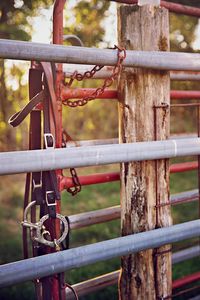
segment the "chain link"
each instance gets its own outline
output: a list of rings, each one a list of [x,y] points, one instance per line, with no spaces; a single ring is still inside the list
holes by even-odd
[[[113,68],[111,76],[105,79],[102,87],[96,89],[91,95],[78,100],[74,100],[74,101],[68,99],[64,101],[63,100],[63,104],[68,106],[72,108],[85,105],[90,101],[94,100],[104,93],[105,89],[109,88],[117,78],[122,68],[122,64],[124,60],[126,57],[126,50],[115,45],[112,49],[116,49],[118,50],[117,57],[117,63]],[[77,73],[77,71],[75,71],[73,75],[71,77],[69,83],[67,83],[67,87],[70,87],[75,79],[78,81],[80,81],[86,78],[92,78],[96,72],[97,72],[103,68],[105,66],[101,66],[97,65],[90,71],[87,71],[83,74]]]
[[[72,181],[74,185],[75,186],[67,188],[67,192],[68,192],[73,196],[74,196],[81,191],[81,186],[77,173],[75,168],[70,168],[70,172],[72,177]]]
[[[74,186],[72,187],[68,187],[66,188],[67,192],[68,192],[73,196],[74,196],[81,191],[81,185],[75,168],[70,168],[70,172],[72,177],[72,181]],[[63,148],[66,147],[67,141],[73,141],[71,137],[69,136],[65,130],[63,130],[62,135],[62,146]]]

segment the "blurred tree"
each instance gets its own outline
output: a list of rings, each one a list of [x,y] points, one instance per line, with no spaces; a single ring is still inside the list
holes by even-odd
[[[170,14],[170,28],[171,50],[174,51],[188,51],[193,52],[192,42],[193,43],[195,39],[195,30],[198,24],[198,18],[189,16],[173,14]],[[197,0],[189,1],[191,0],[168,0],[168,2],[173,2],[195,7],[200,7],[200,2]]]
[[[52,0],[9,0],[5,1],[0,1],[0,38],[7,39],[23,40],[27,41],[31,39],[31,32],[32,26],[31,21],[31,17],[36,16],[41,8],[46,8],[52,4]],[[12,114],[14,102],[13,99],[17,99],[18,102],[22,98],[15,98],[11,99],[10,96],[13,92],[13,91],[8,84],[9,78],[6,78],[5,60],[0,60],[0,137],[0,147],[5,146],[6,144],[7,149],[12,148],[15,144],[14,136],[11,132],[11,128],[7,125],[8,117]],[[20,67],[17,72],[17,66],[15,66],[15,74],[16,76],[20,75]],[[20,80],[19,83],[18,88],[19,90],[22,88]]]
[[[85,0],[78,0],[71,11],[66,15],[67,27],[64,31],[66,35],[67,34],[74,34],[78,36],[83,42],[85,46],[97,46],[103,39],[105,33],[105,29],[103,25],[103,21],[106,16],[107,11],[109,7],[110,3],[109,1],[105,1],[93,0],[89,1]]]
[[[88,139],[116,137],[118,132],[117,105],[113,105],[110,101],[99,100],[89,104],[85,107],[76,109],[76,113],[74,115],[74,109],[63,108],[64,121],[63,122],[64,126],[75,140],[82,139]],[[64,33],[77,35],[83,42],[84,46],[91,47],[98,47],[104,39],[105,29],[104,21],[109,14],[108,9],[110,5],[110,1],[89,0],[80,0],[75,3],[69,0],[68,3],[73,5],[72,9],[68,10],[66,9],[66,28],[64,29]],[[102,80],[86,80],[80,83],[76,82],[73,85],[74,88],[78,87],[98,87],[102,86]]]
[[[190,52],[196,52],[193,47],[194,42],[196,37],[196,30],[199,23],[198,18],[179,14],[170,13],[170,41],[171,51]],[[171,109],[171,132],[175,133],[182,132],[192,132],[196,131],[196,108],[182,108],[176,109]],[[171,89],[188,90],[192,90],[199,89],[198,82],[179,82],[181,81],[176,82],[172,81],[171,84]],[[190,6],[200,7],[200,2],[195,0],[194,1],[184,0],[171,0],[168,2],[174,2]],[[188,102],[188,100],[183,100],[180,102]]]

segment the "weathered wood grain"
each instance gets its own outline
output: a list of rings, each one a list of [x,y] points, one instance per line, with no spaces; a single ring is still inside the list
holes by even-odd
[[[163,140],[169,137],[169,121],[170,79],[169,72],[143,69],[127,68],[122,71],[118,86],[120,102],[119,107],[119,130],[120,142],[127,143],[139,141],[144,141]],[[168,202],[169,196],[169,164],[168,160],[162,160],[158,161],[153,161],[126,163],[121,164],[121,220],[122,236],[149,230],[159,227],[169,226],[171,224],[170,207],[166,206],[156,209],[156,205]],[[171,254],[169,253],[158,255],[161,251],[164,251],[170,247],[166,246],[159,249],[144,251],[134,255],[130,255],[122,258],[122,264],[121,275],[119,283],[119,298],[123,300],[133,299],[142,300],[147,299],[152,300],[167,296],[171,294]],[[136,6],[125,6],[123,5],[118,7],[118,27],[119,45],[124,47],[128,50],[163,51],[169,51],[169,34],[168,13],[166,9],[146,5],[142,7]]]

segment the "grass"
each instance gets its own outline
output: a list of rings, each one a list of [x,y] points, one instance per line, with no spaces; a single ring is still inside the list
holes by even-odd
[[[10,186],[14,186],[13,190],[6,185],[6,191],[1,193],[1,206],[4,208],[0,210],[1,223],[0,224],[0,235],[1,263],[4,263],[17,260],[22,259],[21,238],[21,229],[19,223],[21,216],[22,208],[22,178],[19,183],[15,182],[10,182]],[[62,213],[68,215],[98,209],[120,204],[120,189],[118,181],[112,183],[83,187],[81,193],[74,197],[65,192],[63,193],[62,204]],[[72,231],[70,238],[70,246],[73,247],[105,240],[116,237],[120,235],[120,220],[103,224],[95,225],[82,229]],[[67,273],[67,281],[71,284],[79,282],[119,269],[121,260],[117,258],[109,261],[97,263],[92,265],[73,270]],[[176,193],[181,191],[193,189],[197,187],[197,172],[193,171],[171,175],[170,186],[171,193]],[[0,290],[0,299],[13,300],[34,299],[33,287],[32,284],[24,284]],[[172,212],[174,224],[187,221],[198,218],[198,202],[179,205],[172,208]],[[193,259],[188,261],[178,264],[173,267],[173,278],[175,279],[199,270],[200,259]],[[90,300],[97,299],[117,299],[117,287],[110,287],[103,290],[81,298]],[[177,250],[188,245],[191,245],[198,240],[191,240],[178,243],[172,247]],[[16,184],[21,187],[17,189],[15,187]],[[180,297],[176,299],[188,299]],[[5,194],[9,196],[7,199]]]

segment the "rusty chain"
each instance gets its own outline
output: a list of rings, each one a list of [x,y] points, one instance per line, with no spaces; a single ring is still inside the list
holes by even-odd
[[[69,187],[67,188],[67,192],[68,192],[73,196],[74,196],[81,191],[81,186],[77,173],[75,168],[70,168],[70,172],[72,177],[72,181],[74,185],[73,187]]]
[[[68,187],[66,188],[67,192],[68,192],[73,196],[74,196],[81,191],[81,185],[75,168],[70,168],[70,172],[72,177],[73,187]],[[65,130],[63,130],[62,135],[62,146],[63,148],[66,147],[67,143],[67,141],[73,141],[73,139],[69,136]]]
[[[91,95],[79,100],[75,100],[73,101],[69,100],[69,99],[64,101],[63,104],[72,107],[84,106],[85,105],[90,101],[91,101],[97,98],[104,92],[106,88],[110,87],[114,81],[115,80],[116,80],[122,68],[122,64],[124,60],[126,57],[126,50],[115,45],[113,49],[117,49],[118,51],[117,58],[118,58],[116,66],[113,69],[111,76],[105,79],[102,87],[101,88],[97,88]],[[93,77],[95,73],[102,69],[105,66],[103,66],[95,65],[92,70],[88,71],[87,71],[83,74],[77,73],[77,71],[76,70],[72,76],[71,75],[70,81],[65,86],[70,87],[75,79],[78,81],[82,81],[83,79],[88,78],[88,79]],[[70,172],[72,177],[72,181],[74,185],[73,187],[69,187],[68,186],[67,191],[73,196],[80,192],[81,190],[81,185],[75,168],[70,168]],[[66,147],[67,141],[73,141],[73,139],[69,136],[65,130],[63,130],[62,137],[62,147]]]
[[[88,102],[94,100],[104,93],[105,89],[110,87],[117,78],[122,68],[122,64],[124,60],[126,57],[126,50],[115,45],[112,49],[116,49],[118,50],[117,57],[117,63],[113,68],[111,76],[105,79],[102,87],[96,89],[91,95],[78,100],[70,100],[68,99],[63,101],[63,104],[73,108],[86,105]],[[78,81],[80,81],[86,78],[92,78],[96,72],[97,72],[103,68],[105,66],[101,66],[97,65],[90,71],[87,71],[83,74],[77,73],[77,71],[76,70],[72,76],[71,75],[70,81],[66,84],[68,88],[69,87],[70,87],[75,79]]]

